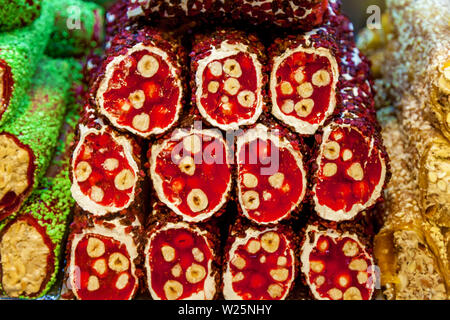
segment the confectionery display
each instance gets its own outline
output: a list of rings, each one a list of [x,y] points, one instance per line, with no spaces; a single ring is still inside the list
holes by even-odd
[[[341,0],[236,0],[6,0],[0,7],[0,299],[93,300],[446,300],[450,298],[450,31],[448,25],[450,6],[447,0],[387,0],[378,28],[369,25],[357,31],[345,12]]]

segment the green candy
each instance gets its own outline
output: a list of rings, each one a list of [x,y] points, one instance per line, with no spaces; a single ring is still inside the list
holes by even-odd
[[[31,25],[10,32],[0,33],[0,69],[1,73],[10,75],[8,83],[3,80],[0,84],[3,88],[0,92],[10,91],[10,98],[0,96],[0,125],[15,115],[23,101],[38,63],[42,57],[52,30],[53,18],[53,11],[49,5],[49,2],[44,1],[42,5],[42,12],[39,18],[34,21]]]
[[[6,227],[23,218],[31,219],[44,229],[45,234],[52,244],[54,257],[52,270],[47,274],[46,281],[39,291],[31,295],[26,295],[22,293],[18,298],[38,298],[47,294],[52,288],[56,281],[60,267],[61,258],[64,251],[64,242],[72,211],[75,202],[70,194],[71,182],[69,177],[71,150],[75,135],[75,128],[78,122],[79,118],[80,105],[70,95],[68,104],[68,111],[60,133],[54,156],[48,169],[45,176],[40,179],[39,186],[33,192],[19,212],[11,216],[0,225],[0,233]],[[48,64],[54,65],[47,70],[53,70],[58,64],[60,69],[63,64],[65,69],[70,64],[75,79],[71,80],[80,83],[81,79],[81,67],[74,62],[50,61]],[[1,283],[0,288],[2,293],[6,294]],[[57,79],[48,79],[53,82]]]
[[[40,14],[41,8],[41,4],[42,0],[2,0],[2,4],[0,6],[0,31],[8,31],[26,26],[32,23]]]
[[[66,112],[66,104],[69,92],[72,85],[73,68],[74,62],[71,60],[53,60],[45,57],[40,63],[35,76],[32,80],[33,84],[28,95],[30,100],[25,99],[23,105],[17,112],[17,117],[0,128],[0,136],[5,135],[7,138],[12,136],[28,149],[30,149],[34,159],[34,172],[28,172],[28,181],[29,187],[22,193],[18,195],[9,202],[0,207],[0,220],[17,211],[29,195],[45,172],[51,159]],[[7,160],[1,158],[0,165],[8,165]]]
[[[85,2],[81,0],[53,0],[55,13],[55,26],[46,50],[47,55],[54,57],[80,56],[85,54],[103,42],[104,36],[104,9],[100,6],[91,2]]]

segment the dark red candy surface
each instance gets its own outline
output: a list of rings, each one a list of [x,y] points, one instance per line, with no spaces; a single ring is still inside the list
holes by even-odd
[[[370,258],[366,251],[354,239],[347,237],[335,238],[322,234],[319,238],[316,246],[309,255],[310,271],[308,275],[310,282],[316,285],[316,290],[320,297],[326,299],[338,300],[343,299],[348,300],[350,299],[369,300],[373,293],[374,269]]]
[[[257,84],[257,71],[252,59],[248,53],[241,52],[237,54],[223,59],[215,60],[209,63],[205,69],[202,76],[203,83],[202,88],[202,93],[200,101],[202,106],[205,111],[212,119],[220,124],[230,124],[245,120],[251,119],[255,115],[256,111],[258,96],[262,95]],[[210,66],[219,63],[222,67],[225,66],[228,60],[235,60],[239,65],[236,70],[240,68],[241,72],[234,70],[233,72],[227,73],[224,68],[220,74],[212,74]],[[244,91],[249,91],[253,93],[253,103],[242,105],[239,101],[237,96]],[[225,82],[229,79],[236,79],[239,83],[235,90],[226,91],[226,88],[231,88]],[[211,83],[218,85],[217,89],[210,91],[208,88]]]
[[[258,138],[244,145],[239,152],[238,158],[239,170],[239,178],[241,198],[243,202],[244,208],[252,220],[265,223],[274,222],[286,217],[291,211],[293,206],[299,203],[304,194],[303,173],[292,153],[286,148],[279,148],[271,139],[263,140]],[[259,199],[259,205],[247,205],[247,195],[251,192],[257,192]]]
[[[223,141],[206,135],[195,134],[198,141],[202,141],[200,151],[194,154],[193,150],[189,150],[183,145],[182,140],[173,141],[169,141],[162,151],[158,155],[156,161],[156,174],[160,176],[163,181],[162,187],[165,197],[179,209],[182,213],[191,217],[195,217],[201,214],[208,213],[223,201],[223,197],[229,186],[231,174],[230,167],[227,161],[227,155],[225,145]],[[207,204],[204,205],[200,204],[197,210],[188,201],[189,196],[193,190],[200,190],[207,198]],[[189,159],[195,163],[189,167],[189,170],[183,169],[183,162]]]
[[[114,118],[118,125],[131,128],[143,134],[151,132],[156,128],[164,129],[170,125],[174,120],[176,116],[178,102],[180,98],[181,92],[171,71],[172,67],[158,55],[145,50],[141,50],[134,52],[118,64],[115,68],[112,77],[109,81],[108,90],[103,94],[104,100],[104,108],[109,115]],[[150,56],[157,60],[159,65],[155,74],[150,77],[145,77],[138,71],[138,65],[142,58]],[[138,93],[142,95],[137,99],[141,102],[133,104],[134,99],[131,95]],[[137,121],[136,116],[143,118],[142,122]]]
[[[232,287],[234,292],[245,300],[274,300],[281,299],[289,289],[292,283],[294,277],[293,272],[293,253],[284,236],[276,232],[271,231],[267,231],[249,239],[245,244],[239,245],[232,256],[230,256],[229,266],[233,279]]]
[[[330,97],[334,92],[333,84],[334,78],[331,64],[329,58],[311,53],[300,52],[296,52],[285,59],[280,65],[276,73],[276,77],[277,81],[276,86],[276,102],[280,110],[286,115],[292,116],[312,124],[318,124],[322,122],[326,116],[325,112],[329,109],[331,101]],[[313,77],[318,71],[322,71],[329,76],[321,79],[320,85],[316,85]],[[286,103],[290,103],[294,107],[287,108],[283,107]],[[300,106],[303,103],[307,106],[302,109]],[[304,89],[298,89],[299,87]]]
[[[382,166],[379,151],[376,145],[371,148],[365,137],[357,130],[351,127],[343,127],[334,130],[331,134],[329,141],[325,141],[325,145],[335,142],[338,143],[339,156],[336,160],[331,160],[324,157],[321,158],[322,162],[318,175],[319,179],[316,188],[316,194],[319,204],[327,207],[335,211],[341,210],[348,211],[356,204],[366,204],[372,196],[376,186],[379,184],[382,172]],[[333,166],[337,172],[331,176],[327,176],[334,172]],[[345,157],[346,154],[351,155],[350,159]],[[327,173],[329,168],[331,168],[331,173]]]
[[[80,270],[74,274],[80,277],[76,282],[78,286],[76,290],[79,297],[84,300],[128,300],[134,292],[136,283],[136,279],[132,273],[131,266],[130,257],[127,251],[125,244],[109,237],[93,234],[86,234],[78,243],[75,249],[75,266]],[[92,257],[92,253],[88,253],[88,245],[90,237],[100,240],[104,246],[104,250],[98,252],[103,254],[96,254]],[[118,252],[124,260],[120,266],[114,270],[109,267],[113,261]],[[122,283],[121,289],[117,289],[117,283],[120,276],[128,280]],[[100,262],[106,268],[96,268],[96,263]],[[98,280],[98,286],[95,284]],[[91,287],[88,285],[91,281]],[[99,270],[103,271],[100,274]]]
[[[188,298],[204,289],[205,280],[210,273],[209,264],[213,256],[212,252],[204,237],[186,228],[174,228],[158,232],[151,242],[149,250],[146,255],[151,271],[151,287],[158,297],[162,299],[183,299]],[[177,282],[175,291],[171,291],[168,281],[175,281]],[[195,268],[191,268],[194,264]]]
[[[129,179],[133,178],[135,182],[135,173],[124,154],[124,147],[116,142],[110,134],[106,132],[99,134],[90,133],[86,136],[74,164],[75,177],[82,192],[93,201],[100,205],[108,207],[124,207],[130,200],[132,195],[134,184],[127,183],[123,184],[124,188],[131,184],[131,187],[123,190],[122,184],[117,189],[116,184],[116,177],[126,171],[130,175]],[[82,161],[88,163],[92,171],[87,179],[83,181],[79,181],[77,174],[77,168]],[[96,186],[102,190],[104,195],[102,199],[92,197],[92,187]],[[111,167],[107,167],[108,163]]]

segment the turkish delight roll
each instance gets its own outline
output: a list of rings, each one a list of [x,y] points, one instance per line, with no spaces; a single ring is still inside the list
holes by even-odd
[[[170,136],[156,142],[149,150],[148,155],[150,162],[150,176],[152,180],[154,189],[159,200],[188,222],[199,222],[221,214],[225,209],[225,205],[230,197],[232,189],[232,169],[231,162],[233,158],[230,148],[218,129],[203,129],[195,124],[191,127],[176,129]]]
[[[0,11],[0,31],[2,32],[9,31],[20,28],[26,26],[30,24],[40,15],[41,11],[41,4],[42,0],[9,0],[3,2]]]
[[[85,104],[84,113],[78,126],[77,140],[73,153],[71,163],[72,194],[78,205],[84,210],[97,216],[120,215],[124,212],[129,211],[138,212],[142,210],[143,200],[143,182],[145,174],[141,166],[141,155],[142,151],[136,139],[128,135],[116,131],[101,118],[99,118],[91,105]]]
[[[19,117],[5,124],[0,130],[0,151],[1,155],[0,168],[1,185],[0,192],[0,220],[17,211],[38,183],[40,178],[44,175],[52,156],[64,118],[68,94],[72,84],[70,76],[74,65],[68,60],[53,60],[44,58],[33,80],[33,85],[29,93],[29,99],[24,100]]]
[[[285,300],[291,293],[299,264],[297,260],[297,248],[298,240],[292,230],[281,225],[274,227],[254,227],[237,222],[232,230],[228,240],[223,263],[223,295],[226,300]]]
[[[73,207],[75,203],[70,193],[69,165],[70,153],[73,141],[75,127],[78,120],[79,104],[74,104],[71,108],[60,136],[58,147],[52,162],[48,169],[46,174],[40,182],[39,188],[35,190],[25,204],[17,214],[4,221],[0,227],[1,283],[2,292],[10,297],[35,298],[45,295],[53,286],[57,278],[62,254],[64,250],[63,242],[65,237]]]
[[[377,282],[377,274],[372,252],[371,242],[367,234],[357,228],[322,224],[317,222],[308,224],[305,231],[300,251],[301,269],[304,280],[309,287],[313,298],[320,300],[369,300],[373,298]]]
[[[385,297],[390,300],[427,300],[448,299],[449,265],[448,253],[445,244],[444,236],[438,228],[427,221],[419,204],[419,186],[414,174],[415,170],[412,151],[408,146],[408,139],[399,121],[392,114],[392,109],[388,108],[379,112],[383,128],[382,134],[391,159],[392,178],[386,188],[385,217],[385,223],[380,232],[376,235],[374,243],[374,252],[381,274],[380,281]]]
[[[204,119],[210,124],[223,130],[235,130],[242,126],[254,124],[265,109],[266,99],[266,78],[264,70],[265,55],[263,46],[257,38],[253,35],[230,29],[221,29],[210,35],[197,35],[191,55],[191,84],[193,92],[192,101]]]
[[[52,30],[53,12],[48,2],[44,2],[42,6],[42,15],[30,25],[26,27],[9,32],[0,33],[0,124],[4,123],[10,118],[16,117],[29,87],[32,83],[32,79],[46,46]]]
[[[306,161],[303,154],[305,153],[301,140],[295,135],[277,125],[268,126],[259,124],[249,129],[237,138],[236,152],[238,181],[237,188],[240,210],[243,216],[259,224],[267,224],[276,223],[289,218],[294,214],[299,212],[307,191],[307,174]]]
[[[99,75],[94,91],[95,100],[99,113],[103,115],[117,128],[128,131],[141,137],[147,138],[164,133],[174,126],[182,109],[186,85],[184,81],[185,55],[184,51],[178,42],[157,30],[146,27],[137,31],[124,31],[114,37]]]
[[[220,261],[218,232],[214,232],[212,228],[182,222],[178,220],[161,220],[150,228],[144,252],[147,287],[153,299],[158,300],[183,300],[187,299],[204,300],[213,300],[218,296],[220,279]]]
[[[272,101],[272,114],[278,119],[302,135],[313,135],[335,111],[337,100],[337,86],[340,75],[338,53],[336,40],[327,29],[318,29],[307,35],[297,35],[276,39],[269,50],[270,61],[270,94]]]
[[[66,285],[69,290],[63,297],[67,299],[74,297],[79,300],[131,300],[137,292],[139,285],[139,278],[143,275],[140,267],[139,248],[142,231],[142,227],[138,219],[131,221],[124,219],[105,220],[82,214],[78,211],[74,221],[71,226],[71,230],[67,247]]]
[[[75,56],[82,56],[90,50],[100,45],[103,40],[104,18],[104,10],[101,6],[94,3],[80,0],[58,0],[54,2],[55,17],[54,24],[54,30],[51,35],[51,37],[46,49],[46,54],[54,57]]]

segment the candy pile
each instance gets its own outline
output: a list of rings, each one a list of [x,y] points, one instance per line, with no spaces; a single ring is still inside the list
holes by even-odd
[[[103,18],[104,10],[97,5],[76,0],[57,0],[29,1],[13,0],[2,7],[0,17],[0,159],[0,217],[1,293],[10,297],[34,298],[46,295],[55,283],[60,266],[67,226],[74,201],[70,194],[69,163],[75,126],[78,120],[79,107],[77,95],[83,85],[81,81],[81,57],[102,41]],[[78,7],[81,13],[78,22],[83,31],[67,32],[65,23],[70,17],[70,6]]]
[[[70,112],[69,127],[77,127],[59,139],[65,141],[47,173],[51,155],[65,115],[61,95],[70,89],[70,69],[43,64],[42,55],[78,57],[101,41],[101,12],[78,0],[57,1],[59,10],[47,8],[54,0],[42,1],[41,15],[27,27],[13,31],[24,45],[7,46],[12,39],[0,36],[0,64],[2,112],[5,123],[0,139],[2,185],[1,216],[7,219],[0,234],[1,276],[3,292],[10,296],[33,297],[44,295],[56,278],[66,230],[68,234],[62,299],[127,300],[139,296],[164,299],[326,299],[330,300],[373,299],[378,278],[371,246],[378,228],[384,188],[390,177],[390,166],[377,121],[368,60],[356,49],[352,24],[341,12],[339,0],[257,1],[214,1],[118,0],[107,11],[105,53],[94,52],[86,59],[83,82],[88,86],[79,120]],[[68,32],[61,27],[73,17],[63,15],[78,2],[85,32]],[[22,112],[21,105],[31,84],[30,105]],[[71,210],[74,203],[73,221],[68,228]],[[36,79],[28,77],[39,67]],[[9,126],[8,117],[18,122]],[[56,94],[49,93],[60,84]]]

